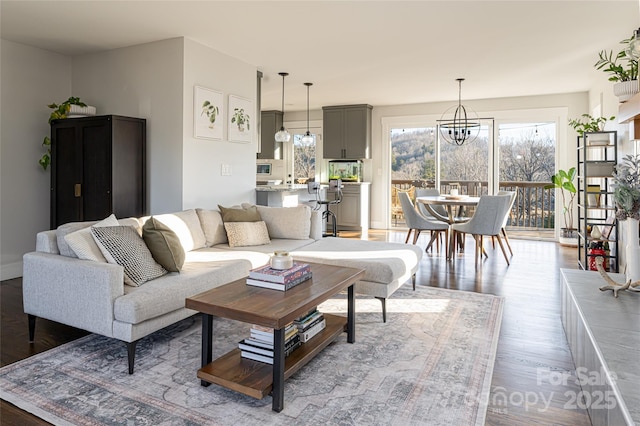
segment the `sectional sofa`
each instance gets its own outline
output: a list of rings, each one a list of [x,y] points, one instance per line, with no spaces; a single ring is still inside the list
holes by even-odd
[[[145,336],[196,313],[184,307],[186,298],[246,276],[251,269],[267,263],[275,250],[289,251],[297,260],[363,268],[367,271],[364,279],[356,284],[356,293],[378,297],[382,302],[383,318],[386,322],[385,301],[398,287],[412,278],[415,289],[415,276],[422,254],[422,249],[406,244],[327,238],[322,238],[322,221],[320,212],[303,205],[289,208],[244,205],[229,209],[194,209],[149,217],[117,219],[113,215],[100,222],[79,222],[64,224],[54,230],[39,232],[36,238],[36,251],[24,255],[23,288],[24,311],[28,314],[30,340],[34,339],[36,317],[44,318],[124,341],[128,349],[129,374],[133,373],[136,343]]]

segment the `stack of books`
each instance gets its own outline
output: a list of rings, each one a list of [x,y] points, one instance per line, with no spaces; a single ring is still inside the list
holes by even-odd
[[[294,262],[293,267],[289,269],[283,270],[273,269],[268,265],[251,270],[247,279],[247,284],[249,285],[285,291],[311,278],[312,276],[310,265],[305,263]]]
[[[312,338],[326,327],[326,322],[322,313],[315,308],[292,323],[296,325],[298,334],[302,343],[308,342]]]
[[[257,325],[252,325],[250,332],[250,337],[239,342],[239,347],[242,357],[270,364],[273,364],[274,352],[274,329]],[[285,357],[289,356],[293,351],[301,345],[301,337],[298,333],[298,329],[294,323],[290,323],[285,328]]]

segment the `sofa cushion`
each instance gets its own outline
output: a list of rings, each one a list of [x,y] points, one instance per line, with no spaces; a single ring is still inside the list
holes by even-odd
[[[196,211],[200,221],[206,240],[206,246],[209,247],[219,244],[227,243],[228,241],[221,214],[219,211],[215,210],[197,208]]]
[[[239,208],[229,208],[223,207],[219,205],[219,207],[222,217],[223,222],[254,222],[261,221],[262,219],[256,207],[251,205],[243,206]]]
[[[368,281],[382,283],[390,283],[396,280],[408,277],[417,270],[420,261],[422,257],[422,249],[416,245],[388,242],[368,241],[328,237],[289,253],[298,261],[323,263],[332,265],[359,268],[366,271],[363,281]]]
[[[92,237],[90,225],[83,228],[67,234],[63,237],[65,242],[75,255],[73,256],[85,260],[96,261],[106,263],[107,261]],[[117,226],[120,224],[113,213],[110,216],[92,225],[96,227]],[[65,228],[70,230],[74,227],[72,226]]]
[[[151,281],[140,287],[133,287],[125,286],[125,294],[116,299],[114,305],[114,315],[116,320],[132,324],[137,324],[147,320],[161,316],[176,310],[183,309],[185,305],[185,299],[218,286],[223,285],[246,276],[252,266],[248,260],[232,260],[215,261],[218,257],[217,253],[213,253],[208,257],[206,252],[197,251],[186,253],[187,260],[180,274],[172,273]],[[195,255],[199,261],[190,261],[189,258]]]
[[[269,237],[273,239],[309,239],[311,229],[311,208],[306,205],[299,205],[295,207],[277,207],[257,206],[257,210],[266,224],[269,233]]]
[[[196,211],[192,209],[179,212],[167,214],[155,215],[153,217],[161,222],[174,232],[176,233],[179,238],[185,252],[205,247],[206,245],[206,239]],[[141,219],[143,226],[148,218]]]
[[[128,226],[112,226],[110,227],[92,227],[91,232],[102,253],[109,263],[120,265],[124,267],[124,280],[126,284],[134,286],[139,286],[148,281],[168,273],[163,267],[155,262],[149,250],[143,240],[134,227]]]
[[[151,217],[145,224],[142,229],[142,236],[155,261],[168,271],[173,272],[179,272],[183,265],[185,260],[185,252],[177,235],[167,227],[153,217]]]
[[[270,242],[269,236],[266,225],[264,221],[258,221],[254,222],[225,222],[224,224],[229,242],[229,247],[236,247],[255,246],[267,244]]]

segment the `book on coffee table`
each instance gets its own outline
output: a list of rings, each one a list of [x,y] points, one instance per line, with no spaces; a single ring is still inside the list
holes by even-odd
[[[274,269],[267,265],[254,269],[249,272],[249,278],[252,279],[283,284],[287,284],[307,275],[311,274],[310,264],[298,262],[294,262],[293,268],[282,270]]]
[[[256,279],[249,277],[246,281],[248,285],[284,291],[288,290],[306,281],[312,277],[311,271],[308,273],[300,276],[286,283],[280,283],[264,280]]]

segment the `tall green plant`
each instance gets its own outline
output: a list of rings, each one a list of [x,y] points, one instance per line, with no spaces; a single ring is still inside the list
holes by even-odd
[[[584,132],[597,132],[602,131],[606,122],[614,120],[616,116],[611,116],[610,118],[602,117],[593,117],[589,114],[582,114],[580,118],[576,119],[569,119],[569,125],[575,129],[580,136],[584,136]]]
[[[576,176],[576,168],[572,166],[569,171],[559,170],[555,175],[551,176],[551,184],[546,185],[544,188],[549,189],[557,188],[561,190],[562,201],[563,205],[563,214],[566,229],[575,229],[573,226],[573,204],[577,191],[573,182]],[[565,192],[569,193],[568,202]]]

